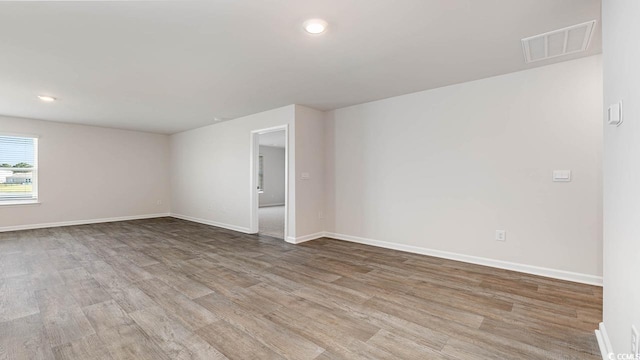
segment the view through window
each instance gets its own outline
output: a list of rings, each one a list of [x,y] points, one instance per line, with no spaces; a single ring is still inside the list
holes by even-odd
[[[33,201],[37,200],[37,138],[31,137],[5,136],[0,136],[0,204],[8,202]]]
[[[264,191],[264,160],[263,155],[259,155],[259,159],[258,178],[258,190],[260,191]]]

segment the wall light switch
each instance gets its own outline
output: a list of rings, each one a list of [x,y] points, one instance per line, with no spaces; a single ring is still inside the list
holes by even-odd
[[[570,182],[571,180],[571,171],[569,170],[554,170],[553,173],[553,181],[556,182]]]
[[[622,122],[623,121],[622,112],[622,101],[618,102],[620,103],[613,104],[608,107],[607,115],[608,119],[607,120],[609,125],[619,126]]]

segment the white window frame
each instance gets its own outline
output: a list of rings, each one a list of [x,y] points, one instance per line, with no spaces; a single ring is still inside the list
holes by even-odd
[[[31,134],[9,133],[0,133],[0,136],[11,137],[30,138],[34,140],[34,162],[31,168],[2,168],[2,169],[23,171],[27,169],[31,170],[32,174],[32,196],[30,197],[0,198],[0,206],[28,205],[35,204],[40,204],[38,188],[39,186],[39,170],[38,166],[39,150],[39,136]]]

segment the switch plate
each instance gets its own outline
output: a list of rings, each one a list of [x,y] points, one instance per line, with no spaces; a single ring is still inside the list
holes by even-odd
[[[554,170],[553,173],[553,181],[556,182],[570,182],[571,180],[571,170]]]
[[[496,230],[495,235],[495,240],[498,241],[506,241],[506,231],[504,230]]]
[[[608,107],[607,115],[608,119],[607,120],[609,125],[619,126],[623,121],[622,110],[622,101],[619,102]]]
[[[632,354],[634,355],[633,359],[639,359],[640,351],[640,337],[637,329],[633,324],[631,328],[632,332]]]

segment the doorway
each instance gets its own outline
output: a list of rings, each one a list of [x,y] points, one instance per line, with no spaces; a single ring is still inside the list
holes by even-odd
[[[262,236],[268,236],[280,239],[286,239],[287,211],[288,187],[288,145],[287,128],[285,126],[256,131],[252,133],[252,220],[252,231]]]

